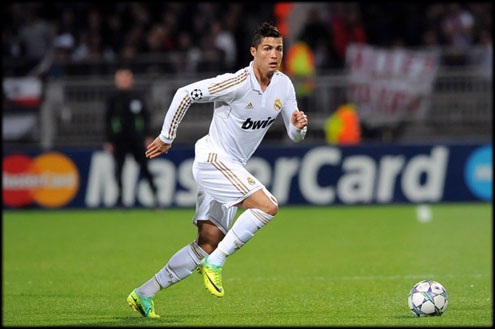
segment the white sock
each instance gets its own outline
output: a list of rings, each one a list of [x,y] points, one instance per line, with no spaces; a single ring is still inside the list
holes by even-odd
[[[142,296],[147,297],[153,297],[161,288],[155,277],[153,277],[145,283],[140,287],[136,289],[137,293]]]
[[[203,258],[209,255],[194,241],[190,244],[189,244],[178,251],[171,257],[167,264],[146,283],[137,290],[139,294],[148,297],[152,297],[160,290],[168,287],[189,276],[199,264],[202,258]],[[159,285],[158,289],[153,285],[155,280]]]
[[[238,218],[232,227],[227,233],[223,239],[216,248],[207,258],[209,264],[223,266],[228,256],[231,255],[251,239],[256,231],[268,223],[272,218],[274,217],[258,209],[246,209]]]

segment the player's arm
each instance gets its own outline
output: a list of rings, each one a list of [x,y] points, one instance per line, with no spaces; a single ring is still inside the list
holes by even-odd
[[[291,83],[289,86],[288,96],[283,107],[282,112],[282,116],[286,127],[287,133],[291,140],[295,142],[301,142],[305,137],[307,131],[308,119],[306,115],[303,111],[298,110],[296,98],[294,88]]]
[[[178,89],[173,98],[170,106],[165,116],[161,131],[159,135],[148,147],[145,155],[150,158],[156,157],[163,153],[167,153],[176,137],[177,129],[179,125],[190,106],[194,103],[202,103],[211,102],[219,100],[230,101],[234,98],[235,92],[241,84],[247,77],[247,73],[240,71],[234,74],[227,73],[216,77],[199,81],[185,86]]]

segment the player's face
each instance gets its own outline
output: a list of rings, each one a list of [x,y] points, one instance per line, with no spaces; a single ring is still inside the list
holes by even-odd
[[[254,64],[258,67],[260,71],[269,74],[273,74],[279,67],[282,61],[283,53],[283,43],[282,38],[270,37],[264,37],[260,43],[257,48],[251,47],[251,53],[254,58]]]

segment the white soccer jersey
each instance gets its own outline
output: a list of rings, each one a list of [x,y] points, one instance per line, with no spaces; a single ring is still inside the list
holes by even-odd
[[[245,165],[260,144],[268,129],[281,112],[289,137],[297,143],[304,139],[306,132],[306,128],[298,129],[291,122],[291,115],[297,108],[297,103],[294,88],[290,79],[278,70],[273,76],[270,83],[264,92],[262,90],[253,71],[253,61],[249,66],[234,73],[226,73],[210,79],[201,80],[178,89],[166,114],[159,138],[164,142],[171,144],[176,136],[177,128],[192,103],[214,102],[214,111],[208,134],[199,140],[196,145],[220,154],[227,158]]]

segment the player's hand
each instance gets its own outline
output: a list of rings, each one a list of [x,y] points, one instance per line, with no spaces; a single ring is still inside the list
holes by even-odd
[[[145,154],[147,158],[154,158],[164,153],[168,153],[169,149],[171,148],[172,144],[168,144],[162,141],[161,141],[159,137],[158,137],[150,144],[149,144],[146,150]]]
[[[295,110],[292,114],[291,121],[294,126],[299,129],[302,129],[308,125],[308,121],[307,117],[304,113],[303,111]]]

